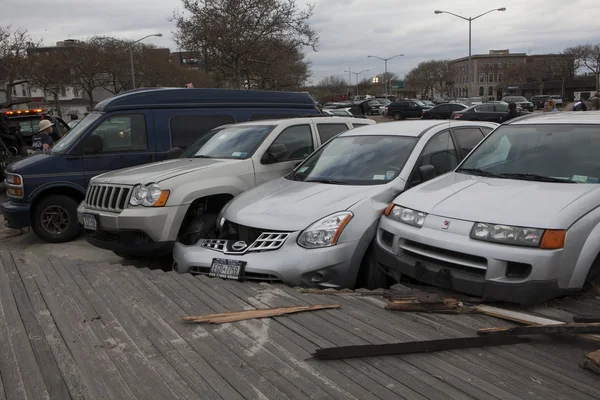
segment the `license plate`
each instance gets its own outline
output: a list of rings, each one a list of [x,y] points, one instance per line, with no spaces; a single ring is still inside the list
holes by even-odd
[[[225,259],[213,258],[209,274],[210,277],[215,277],[225,279],[240,280],[243,278],[246,262],[238,260]]]
[[[94,231],[96,231],[98,228],[97,216],[93,214],[83,214],[82,216],[82,220],[84,229]]]

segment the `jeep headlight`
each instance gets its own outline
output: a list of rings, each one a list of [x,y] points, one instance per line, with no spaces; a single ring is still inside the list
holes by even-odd
[[[304,230],[299,236],[297,240],[298,245],[307,249],[328,247],[336,245],[343,230],[354,215],[348,211],[343,211],[328,216],[314,223]]]
[[[544,236],[544,229],[521,227],[497,224],[483,223],[479,222],[474,224],[470,236],[472,239],[484,241],[514,245],[534,247],[539,247]]]
[[[146,185],[137,185],[133,188],[129,204],[133,206],[137,206],[141,205],[147,207],[164,207],[170,194],[170,190],[161,190],[159,184],[154,183]]]
[[[423,212],[407,208],[393,204],[392,204],[385,210],[385,215],[392,219],[396,220],[400,222],[420,228],[422,227],[428,214]]]

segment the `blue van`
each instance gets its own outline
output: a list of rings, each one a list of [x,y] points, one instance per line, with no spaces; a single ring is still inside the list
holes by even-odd
[[[18,229],[31,226],[38,237],[48,242],[58,243],[73,240],[78,234],[77,207],[84,198],[89,180],[96,175],[114,170],[177,157],[181,150],[215,127],[245,121],[286,118],[321,114],[309,93],[277,92],[217,89],[162,88],[132,90],[103,101],[54,146],[50,154],[37,154],[18,161],[8,166],[5,171],[6,192],[10,200],[0,205],[0,210],[7,222],[9,228]]]

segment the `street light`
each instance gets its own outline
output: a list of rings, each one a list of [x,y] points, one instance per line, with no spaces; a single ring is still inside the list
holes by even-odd
[[[354,72],[349,69],[350,70],[346,70],[343,72],[348,72],[350,78],[350,74],[355,74],[356,76],[357,83],[356,86],[356,91],[357,97],[359,94],[358,83],[358,78],[359,74],[369,71],[370,71],[369,69],[363,70],[359,72]],[[350,80],[350,85],[351,83],[351,78]]]
[[[137,43],[149,37],[163,37],[162,33],[157,33],[155,34],[151,34],[144,37],[135,41],[130,44],[130,54],[131,70],[132,84],[132,88],[135,89],[136,85],[135,80],[134,65],[133,50],[133,46]]]
[[[471,22],[485,15],[495,11],[499,11],[502,12],[506,10],[506,6],[501,8],[493,9],[483,13],[474,17],[466,17],[452,13],[447,11],[437,10],[434,11],[435,14],[441,14],[446,13],[467,21],[469,22],[469,54],[468,61],[468,87],[469,93],[467,97],[471,98],[472,94],[472,67],[471,62],[472,58],[471,51],[471,40],[472,42],[471,33]]]
[[[404,56],[404,54],[399,54],[388,58],[384,58],[376,56],[369,55],[366,57],[371,58],[376,58],[384,61],[385,65],[385,72],[384,87],[384,91],[387,96],[388,93],[389,95],[387,81],[388,83],[387,68],[387,62],[392,59],[397,57]]]

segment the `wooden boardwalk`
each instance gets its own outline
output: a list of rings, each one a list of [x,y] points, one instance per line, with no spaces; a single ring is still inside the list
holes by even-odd
[[[0,252],[0,399],[76,398],[133,399],[372,399],[598,399],[600,391],[600,378],[593,373],[579,367],[585,353],[599,349],[600,344],[573,338],[537,337],[529,344],[408,355],[334,361],[309,360],[310,353],[321,347],[472,336],[477,328],[504,325],[503,321],[480,315],[438,315],[384,311],[382,300],[375,297],[307,295],[283,286],[233,282],[108,264],[90,265],[57,259],[38,259],[26,254]],[[318,303],[340,303],[342,308],[219,325],[184,324],[179,317],[225,311]]]

